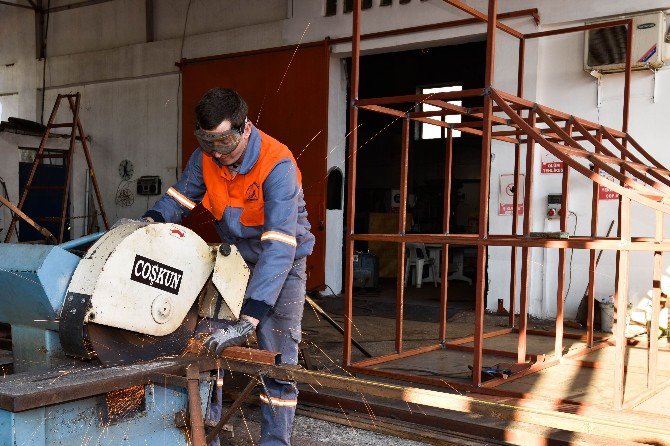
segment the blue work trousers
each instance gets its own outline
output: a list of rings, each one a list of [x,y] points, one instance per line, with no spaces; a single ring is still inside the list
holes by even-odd
[[[260,322],[256,330],[260,349],[281,353],[281,364],[296,365],[298,361],[298,351],[301,338],[301,328],[306,288],[306,261],[304,258],[295,261],[287,277],[274,307]],[[297,402],[297,388],[294,382],[264,378],[265,385],[261,393],[261,431],[260,446],[290,445],[293,423]],[[209,410],[209,419],[217,422],[221,415],[222,395],[221,388],[216,386]],[[214,439],[210,446],[218,446],[218,439]]]
[[[301,324],[303,315],[306,287],[306,262],[304,258],[294,262],[293,266],[287,277],[274,307],[259,324],[257,328],[257,338],[261,349],[281,353],[281,363],[288,365],[296,365],[298,361],[298,351],[301,338]],[[297,402],[297,388],[295,382],[277,380],[265,378],[265,386],[269,395],[265,395],[265,388],[261,394],[261,412],[262,416],[260,446],[290,445],[293,423]]]

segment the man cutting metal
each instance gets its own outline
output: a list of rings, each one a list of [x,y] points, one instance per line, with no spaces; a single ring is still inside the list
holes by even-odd
[[[312,251],[315,239],[310,230],[301,182],[301,175],[293,155],[287,147],[254,126],[247,118],[248,106],[238,93],[230,89],[216,88],[205,93],[196,106],[196,137],[200,146],[191,156],[180,179],[142,217],[149,221],[179,223],[199,202],[214,215],[216,230],[224,243],[235,244],[252,272],[246,291],[239,321],[233,325],[215,330],[204,342],[209,351],[218,356],[225,347],[240,345],[255,329],[260,348],[281,353],[282,364],[297,365],[306,282],[306,258]],[[297,401],[297,389],[294,382],[267,379],[261,397],[261,445],[289,445]]]

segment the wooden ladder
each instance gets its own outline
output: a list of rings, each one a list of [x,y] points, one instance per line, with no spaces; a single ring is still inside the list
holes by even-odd
[[[30,191],[40,189],[63,189],[63,194],[60,217],[38,217],[37,220],[59,221],[60,225],[56,238],[57,243],[62,243],[67,217],[67,206],[72,173],[73,154],[77,137],[80,139],[94,189],[97,201],[105,228],[109,229],[108,223],[96,178],[85,134],[79,117],[81,94],[77,93],[71,94],[59,94],[52,110],[49,120],[32,164],[30,173],[19,201],[18,209],[22,211]],[[63,158],[67,170],[65,183],[61,185],[32,185],[38,167],[45,158]],[[45,154],[45,147],[52,130],[56,128],[71,128],[70,135],[69,149],[60,154]],[[72,122],[54,123],[59,108],[63,99],[67,99],[73,118]],[[4,240],[6,244],[11,238],[12,232],[20,218],[19,214],[14,214]]]

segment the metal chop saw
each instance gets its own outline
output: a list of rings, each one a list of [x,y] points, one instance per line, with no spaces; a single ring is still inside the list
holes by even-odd
[[[0,444],[65,444],[47,441],[50,433],[45,429],[43,441],[22,443],[16,425],[23,415],[33,412],[41,394],[35,393],[43,376],[49,376],[49,385],[80,389],[73,380],[86,380],[94,387],[96,379],[137,371],[141,364],[167,364],[180,355],[193,337],[199,320],[207,318],[234,320],[238,319],[250,272],[245,262],[235,247],[227,244],[209,245],[191,230],[177,224],[151,224],[133,221],[106,232],[84,252],[76,252],[83,247],[82,239],[57,246],[18,244],[0,244],[0,321],[12,325],[13,374],[0,381]],[[143,426],[156,421],[156,435],[165,435],[165,406],[145,409]],[[174,392],[169,402],[174,407],[183,405],[186,395]],[[151,434],[137,434],[138,444],[153,444]],[[30,415],[30,422],[48,424],[46,414]],[[79,400],[80,407],[100,406],[99,399]],[[70,440],[81,439],[73,425],[63,420],[64,425],[70,426]],[[44,407],[55,398],[43,397]],[[14,423],[14,430],[2,428],[7,423]],[[111,436],[114,428],[106,425],[105,432]],[[59,413],[62,405],[48,406]],[[126,425],[122,430],[128,439],[129,429]],[[113,440],[93,444],[114,444]],[[64,370],[70,370],[70,376],[63,375]]]
[[[120,226],[106,234],[88,250],[79,262],[70,281],[60,313],[59,331],[62,347],[67,354],[85,358],[97,357],[104,365],[126,364],[181,353],[194,332],[199,317],[216,317],[220,319],[236,320],[239,315],[249,275],[248,267],[235,247],[228,245],[210,246],[191,230],[172,224],[146,224],[133,223]]]

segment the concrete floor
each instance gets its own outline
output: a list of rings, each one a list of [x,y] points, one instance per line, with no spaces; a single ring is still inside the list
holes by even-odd
[[[612,396],[612,368],[614,349],[610,347],[592,353],[580,359],[603,362],[604,368],[590,369],[567,365],[556,366],[503,385],[498,388],[518,392],[528,392],[548,398],[565,399],[608,406]],[[377,293],[365,293],[354,300],[354,336],[374,357],[394,352],[395,323],[393,317],[395,309],[395,289],[387,286]],[[418,445],[425,444],[301,416],[297,416],[295,426],[293,444],[297,446],[308,445]],[[436,344],[438,340],[439,290],[431,285],[418,290],[412,287],[406,291],[405,321],[403,338],[405,349]],[[316,313],[306,306],[303,322],[303,349],[308,353],[316,368],[338,374],[346,373],[342,368],[342,336]],[[413,373],[469,383],[470,372],[467,367],[472,361],[472,353],[441,350],[378,365],[382,369]],[[461,294],[451,302],[447,330],[447,339],[457,339],[473,335],[474,317],[471,298],[473,290],[463,284],[460,288]],[[634,346],[627,349],[627,363],[631,370],[626,379],[626,395],[632,397],[644,388],[646,376],[646,351]],[[236,435],[230,444],[237,445],[253,444],[259,437],[259,408],[246,406],[244,419],[238,416],[233,420]],[[670,389],[666,389],[634,409],[641,414],[670,414]],[[553,337],[528,336],[528,353],[552,354],[554,346]],[[322,297],[315,299],[342,325],[342,297]],[[506,335],[485,340],[485,348],[516,351],[516,335]],[[659,354],[659,384],[670,378],[670,350]],[[485,331],[492,331],[507,327],[508,317],[485,314]],[[553,321],[530,320],[529,329],[553,331]],[[509,358],[484,356],[485,365],[513,361]],[[584,345],[582,341],[565,339],[564,346],[568,350]],[[353,362],[366,358],[353,348]],[[669,344],[663,339],[661,345],[667,349]],[[368,380],[376,378],[360,375]],[[647,342],[641,337],[642,346]]]
[[[415,446],[425,446],[426,443],[408,440],[345,426],[304,416],[296,415],[292,440],[292,446],[383,446],[392,445]],[[237,417],[233,420],[234,436],[225,440],[221,443],[233,446],[244,446],[257,444],[260,434],[260,411],[257,406],[244,409],[245,418]]]
[[[500,389],[535,394],[546,398],[566,399],[609,407],[613,394],[612,385],[615,348],[608,346],[578,359],[601,362],[602,368],[583,368],[573,365],[562,364],[499,386]],[[395,309],[395,288],[387,286],[375,294],[367,293],[354,300],[353,336],[374,356],[394,353],[395,323],[393,317]],[[405,350],[426,345],[434,345],[438,342],[439,290],[431,285],[420,289],[408,288],[406,292],[405,318],[403,340]],[[472,364],[472,353],[440,350],[377,365],[381,369],[438,377],[469,383],[471,374],[467,366]],[[303,322],[303,335],[304,345],[318,368],[342,374],[342,336],[307,307]],[[628,371],[625,384],[626,399],[633,398],[645,389],[646,383],[646,338],[642,335],[635,338],[640,343],[636,346],[628,346],[626,354]],[[457,339],[474,335],[474,313],[461,293],[461,298],[456,297],[447,325],[447,339]],[[670,387],[637,407],[636,411],[664,414],[670,413]],[[670,346],[666,338],[661,338],[660,347],[666,351],[659,352],[657,381],[659,385],[670,378]],[[554,351],[554,337],[528,336],[528,353],[551,355]],[[515,352],[517,345],[517,335],[511,334],[485,339],[485,348]],[[328,298],[318,299],[334,318],[342,324],[341,298]],[[485,314],[485,331],[493,331],[507,327],[509,317]],[[554,322],[530,319],[529,329],[554,331]],[[513,362],[512,358],[484,356],[484,365]],[[564,353],[583,346],[583,341],[564,339]],[[352,359],[355,362],[366,358],[352,347]],[[460,289],[466,296],[471,295],[467,285],[463,284]],[[450,285],[450,295],[457,294]],[[566,332],[579,332],[566,327]]]

